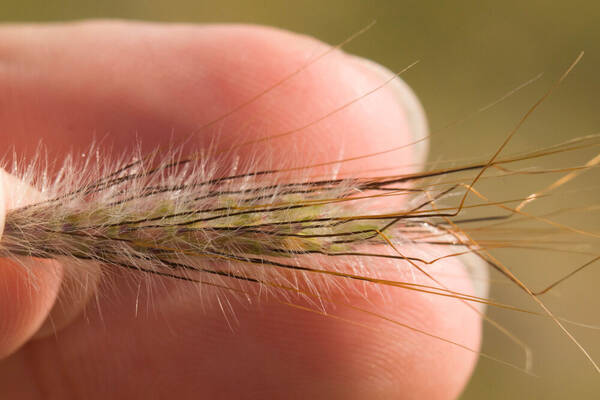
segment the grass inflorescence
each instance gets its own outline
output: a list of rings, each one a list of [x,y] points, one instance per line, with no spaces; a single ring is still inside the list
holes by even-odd
[[[346,281],[386,286],[460,300],[519,344],[519,340],[472,305],[485,304],[524,313],[547,316],[560,326],[597,368],[592,358],[563,325],[569,321],[555,316],[538,298],[574,273],[539,291],[532,290],[490,252],[496,249],[517,248],[558,249],[550,238],[566,233],[594,240],[600,236],[552,221],[551,215],[535,215],[523,208],[546,197],[575,176],[597,167],[597,157],[585,164],[564,168],[530,170],[521,164],[600,145],[600,135],[591,135],[535,150],[505,155],[503,149],[530,114],[552,91],[548,92],[525,114],[491,158],[444,168],[431,167],[422,172],[353,177],[310,173],[314,166],[289,169],[278,167],[241,173],[220,164],[220,158],[202,153],[189,155],[179,148],[143,154],[136,150],[114,161],[92,149],[82,166],[68,158],[53,179],[35,163],[22,171],[18,165],[11,172],[40,191],[44,199],[8,210],[0,243],[0,255],[20,260],[24,257],[68,259],[77,265],[96,264],[108,275],[114,268],[235,291],[244,291],[248,284],[270,289],[270,293],[300,294],[319,304],[330,302],[326,286],[343,286]],[[443,259],[471,254],[480,260],[484,268],[493,268],[531,297],[542,308],[541,312],[520,308],[478,295],[454,292],[428,273],[426,267]],[[477,183],[492,177],[560,175],[551,186],[535,188],[517,198],[490,199],[476,188]],[[375,258],[396,262],[429,279],[429,284],[399,281],[372,266]],[[438,255],[429,257],[420,251],[406,252],[424,245],[445,249]],[[406,326],[406,327],[477,353],[476,351],[428,332]],[[534,229],[509,224],[525,221],[539,225]],[[332,167],[346,160],[331,160]],[[530,371],[529,354],[524,369]],[[328,278],[326,285],[314,282]]]

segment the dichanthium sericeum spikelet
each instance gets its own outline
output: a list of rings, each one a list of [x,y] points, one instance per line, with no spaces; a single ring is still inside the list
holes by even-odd
[[[301,294],[318,302],[328,302],[325,287],[349,280],[389,286],[463,300],[466,304],[479,303],[511,308],[482,298],[453,292],[441,286],[432,278],[432,285],[417,285],[389,280],[364,266],[362,260],[374,258],[408,261],[418,273],[425,273],[419,265],[436,261],[400,252],[400,244],[424,242],[459,247],[457,253],[475,253],[518,284],[500,262],[485,254],[487,248],[471,237],[468,224],[496,221],[498,216],[467,220],[462,217],[467,209],[480,207],[504,209],[511,218],[518,216],[546,222],[542,217],[529,216],[522,209],[531,199],[544,197],[545,191],[536,191],[513,207],[506,201],[491,203],[473,187],[484,171],[494,168],[500,171],[511,163],[599,144],[597,136],[590,136],[521,155],[505,156],[498,151],[491,159],[472,164],[414,174],[365,178],[312,177],[302,170],[296,176],[284,168],[238,174],[221,172],[210,156],[185,157],[177,150],[127,157],[100,169],[92,163],[80,175],[69,174],[73,166],[66,162],[64,170],[67,174],[43,189],[46,200],[10,211],[7,215],[1,243],[4,256],[50,258],[67,257],[85,263],[92,262],[114,267],[191,282],[222,287],[226,290],[238,290],[232,282],[248,282],[275,292]],[[310,261],[316,256],[347,260],[351,268],[321,269]],[[33,167],[29,172],[18,174],[38,187],[41,177]],[[409,198],[400,211],[386,204],[385,198]],[[439,179],[474,170],[476,176],[453,182]],[[569,175],[595,167],[593,162],[586,166],[573,168]],[[465,203],[467,196],[481,199],[481,204]],[[454,196],[459,204],[448,205]]]

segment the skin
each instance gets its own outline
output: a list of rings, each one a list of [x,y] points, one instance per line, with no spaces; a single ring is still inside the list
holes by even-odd
[[[275,296],[264,296],[251,303],[211,288],[194,289],[183,283],[157,278],[150,291],[119,271],[98,286],[98,294],[81,310],[86,294],[73,295],[70,267],[53,261],[31,260],[29,276],[23,268],[0,259],[0,398],[21,399],[191,398],[294,399],[454,399],[460,394],[476,363],[476,354],[351,308],[336,305],[331,311],[340,318],[327,317],[282,304]],[[145,151],[188,137],[189,133],[231,110],[300,67],[328,47],[314,39],[268,28],[243,26],[182,26],[111,22],[91,23],[2,27],[0,34],[0,103],[0,149],[12,147],[27,160],[32,158],[41,139],[46,145],[50,159],[60,160],[68,151],[85,152],[94,139],[110,153],[141,141]],[[381,84],[382,78],[362,61],[336,51],[276,89],[214,125],[200,130],[191,142],[202,148],[212,145],[219,151],[245,141],[283,132],[316,119]],[[406,109],[402,108],[388,86],[297,134],[244,147],[238,154],[242,168],[250,161],[257,169],[274,165],[298,166],[375,152],[413,142]],[[355,294],[350,283],[327,293],[332,299],[367,308],[411,326],[476,349],[480,342],[480,317],[460,301],[393,288],[355,286],[363,295]],[[424,162],[422,156],[410,149],[343,164],[342,172]],[[473,294],[464,267],[455,259],[447,259],[428,269],[453,290]],[[33,202],[38,194],[30,189],[16,198],[21,183],[3,173],[0,210],[13,208],[17,201]],[[432,281],[405,266],[392,272],[394,279],[432,285]],[[435,257],[437,249],[419,248],[422,253]],[[217,298],[231,307],[225,316]],[[379,262],[368,267],[387,267]],[[269,157],[252,157],[258,152]]]

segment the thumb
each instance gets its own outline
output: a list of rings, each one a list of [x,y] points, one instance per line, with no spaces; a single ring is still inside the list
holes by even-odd
[[[3,251],[3,234],[8,212],[13,209],[33,203],[41,198],[41,193],[0,168],[0,358],[4,358],[16,350],[35,334],[48,315],[55,301],[62,279],[62,268],[59,263],[54,260],[44,260],[27,257],[13,257]]]

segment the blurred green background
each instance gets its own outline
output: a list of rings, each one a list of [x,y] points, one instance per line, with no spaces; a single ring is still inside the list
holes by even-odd
[[[396,71],[418,59],[421,63],[403,76],[422,99],[433,131],[471,114],[542,71],[545,77],[490,110],[480,113],[432,138],[432,160],[481,156],[494,150],[523,113],[557,78],[582,49],[587,55],[570,77],[527,123],[509,149],[531,148],[600,131],[600,3],[591,1],[527,1],[507,0],[500,2],[472,1],[368,1],[348,0],[310,1],[193,1],[127,0],[119,1],[65,0],[45,1],[23,0],[1,5],[1,21],[55,21],[89,18],[118,18],[186,22],[239,22],[272,25],[312,35],[330,43],[338,43],[373,20],[377,21],[376,26],[347,46],[347,51],[376,60]],[[564,399],[600,399],[600,380],[582,355],[551,322],[536,317],[492,310],[491,315],[529,344],[534,351],[534,372],[540,377],[532,377],[490,361],[482,360],[461,399]],[[574,278],[560,287],[547,301],[558,314],[580,321],[599,324],[600,294],[594,282],[600,282],[600,274],[592,270]],[[529,284],[538,288],[586,259],[557,253],[550,264],[548,255],[523,251],[501,254]],[[598,204],[600,193],[593,173],[588,174],[567,187],[567,195],[551,199],[545,206],[550,210],[561,204]],[[520,350],[487,326],[483,351],[522,366]],[[600,332],[579,328],[571,329],[596,359],[600,359]],[[501,300],[532,305],[507,284],[493,283],[492,296]],[[494,198],[507,198],[528,188],[500,183],[484,185],[487,194]],[[597,213],[575,213],[565,221],[582,228],[596,231],[600,221]],[[589,153],[566,157],[566,164],[583,163],[594,154],[591,148]]]

